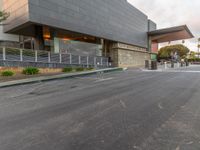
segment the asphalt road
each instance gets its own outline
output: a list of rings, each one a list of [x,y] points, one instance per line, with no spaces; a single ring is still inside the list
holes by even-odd
[[[99,76],[90,76],[86,77],[40,83],[29,85],[24,85],[0,89],[0,150],[200,150],[200,67],[190,67],[185,73],[184,70],[173,72],[168,71],[164,72],[148,72],[135,70],[131,70],[106,74],[103,77]],[[192,69],[192,72],[187,71]]]

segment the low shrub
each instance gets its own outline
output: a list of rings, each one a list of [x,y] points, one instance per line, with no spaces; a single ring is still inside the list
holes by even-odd
[[[200,62],[200,58],[191,58],[187,60],[190,62]]]
[[[69,72],[72,72],[73,70],[73,68],[69,67],[65,67],[67,68],[63,68],[63,72],[67,72],[65,73]]]
[[[78,73],[79,72],[84,71],[84,69],[85,68],[79,67],[75,69]]]
[[[13,76],[14,74],[14,72],[12,71],[5,71],[1,72],[2,77],[3,76],[8,76],[6,77],[10,76]]]
[[[34,75],[39,73],[39,69],[34,67],[28,67],[23,70],[23,74],[28,75]]]

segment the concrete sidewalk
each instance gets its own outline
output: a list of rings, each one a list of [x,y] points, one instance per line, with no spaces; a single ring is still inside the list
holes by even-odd
[[[68,73],[57,75],[41,77],[37,77],[26,79],[17,80],[5,82],[0,83],[0,88],[19,85],[25,84],[29,84],[33,83],[49,81],[53,80],[62,79],[71,78],[81,76],[83,76],[95,74],[101,72],[105,73],[110,72],[117,71],[121,71],[124,69],[120,68],[110,68],[106,69],[102,69],[93,71],[82,72],[76,73]]]
[[[157,70],[151,70],[142,68],[139,70],[146,72],[176,72],[180,73],[178,72],[183,73],[200,73],[200,66],[198,65],[192,65],[188,66],[181,67],[169,68],[171,67],[167,68],[162,67],[164,66],[159,66]]]

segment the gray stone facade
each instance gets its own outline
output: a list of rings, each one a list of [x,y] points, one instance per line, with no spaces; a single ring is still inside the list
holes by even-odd
[[[147,52],[145,48],[134,46],[120,43],[116,43],[112,45],[111,49],[110,53],[111,51],[110,57],[111,55],[112,63],[113,65],[119,67],[141,67],[145,65],[145,60],[150,60],[151,58],[151,53]]]

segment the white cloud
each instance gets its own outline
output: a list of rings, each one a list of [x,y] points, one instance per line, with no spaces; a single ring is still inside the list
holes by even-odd
[[[197,50],[197,38],[200,37],[200,23],[199,19],[200,15],[200,10],[199,5],[200,7],[200,1],[198,0],[127,0],[131,3],[146,14],[147,14],[150,19],[157,23],[158,28],[163,28],[180,25],[188,25],[188,26],[196,38],[191,40],[186,40],[186,41],[185,45],[189,47],[192,50]],[[180,41],[176,42],[172,42],[175,44],[176,43],[180,43]],[[166,45],[166,44],[167,43],[163,44]]]

